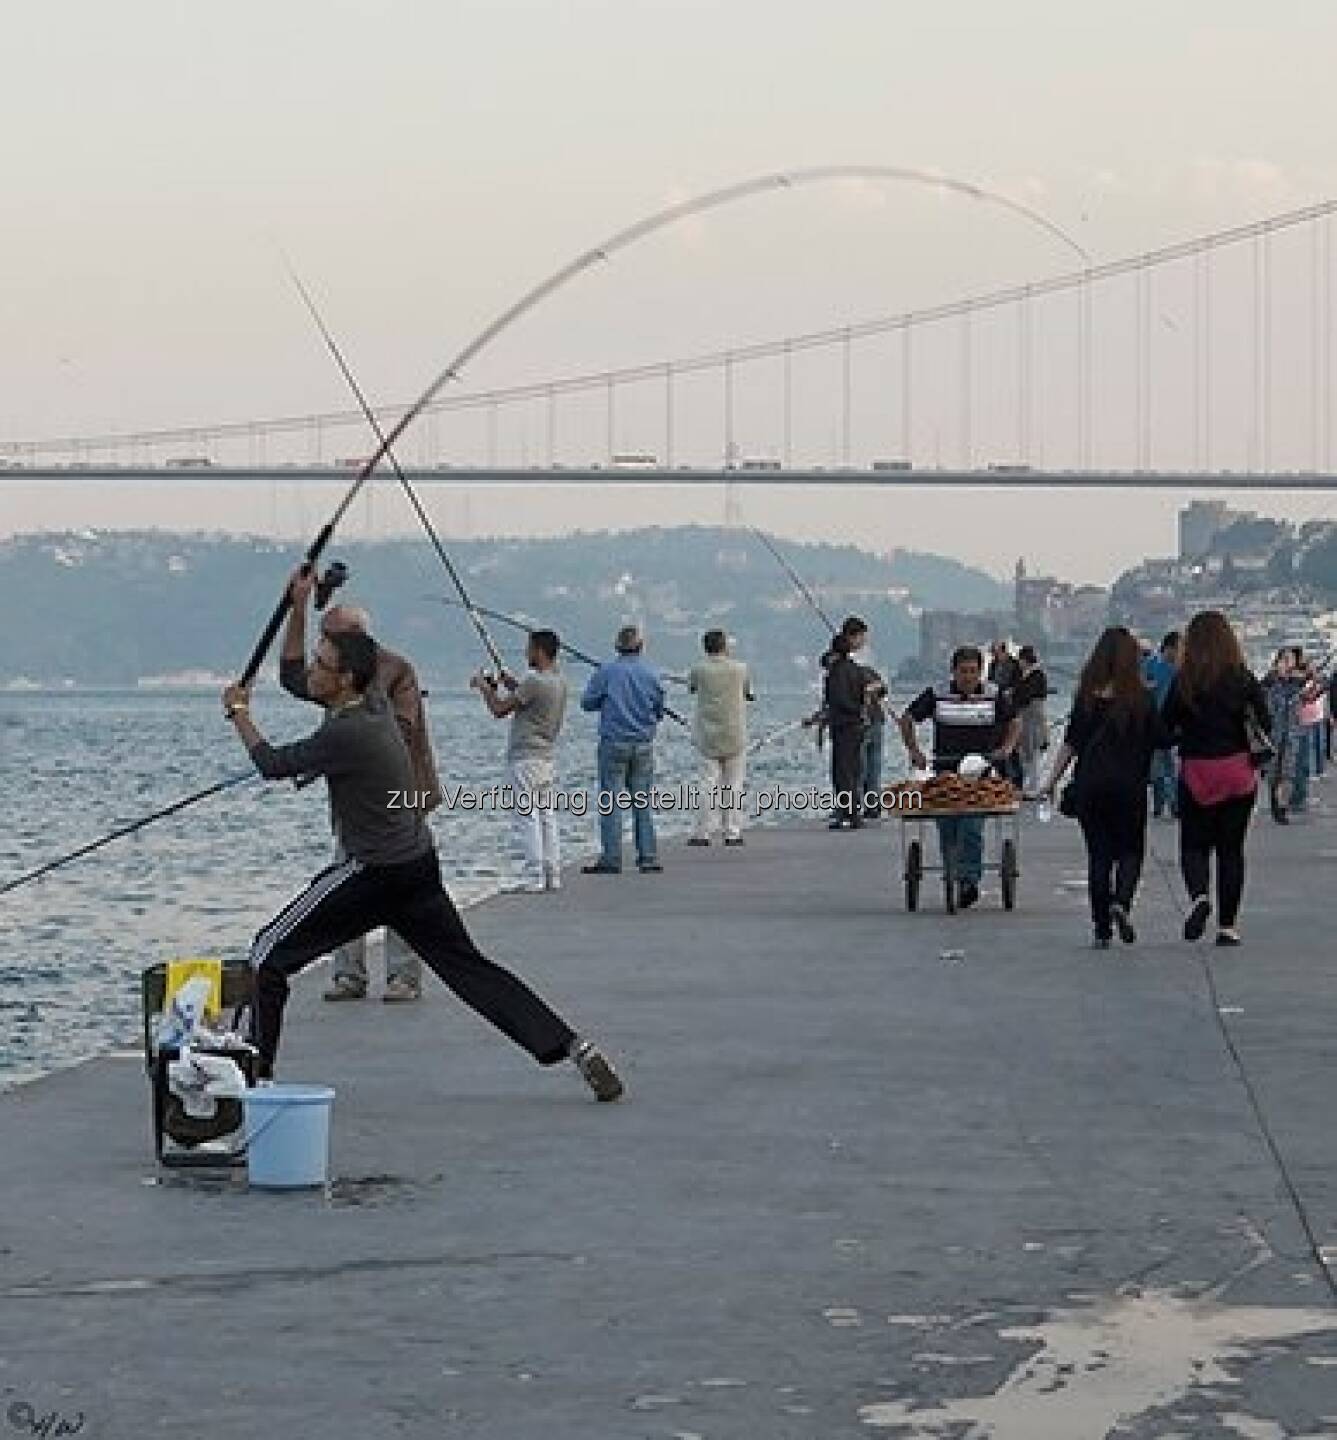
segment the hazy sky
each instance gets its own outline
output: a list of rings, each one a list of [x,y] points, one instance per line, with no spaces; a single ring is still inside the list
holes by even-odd
[[[1337,47],[1337,9],[1321,0],[953,3],[587,0],[434,4],[339,0],[235,0],[227,4],[49,0],[7,9],[0,128],[6,150],[0,212],[6,260],[0,300],[0,440],[338,408],[348,401],[286,280],[277,247],[294,256],[375,399],[411,399],[464,341],[534,281],[598,238],[663,203],[763,171],[832,163],[900,164],[970,179],[1044,210],[1102,260],[1337,195],[1337,97],[1328,72]],[[486,386],[675,355],[903,310],[1071,268],[1063,246],[1004,212],[904,186],[838,185],[757,200],[660,237],[582,279],[497,344],[466,379]],[[747,516],[789,532],[954,550],[1004,570],[1020,548],[1042,566],[1104,579],[1125,560],[1172,545],[1170,501],[1113,498],[766,500],[750,491]],[[1302,466],[1314,458],[1319,423],[1309,333],[1315,251],[1300,237],[1275,252],[1273,463]],[[973,336],[971,441],[975,460],[1016,457],[1016,347],[1002,319]],[[1154,299],[1156,455],[1188,461],[1187,290],[1171,276]],[[854,458],[896,453],[903,441],[898,353],[890,342],[855,357]],[[958,364],[926,343],[915,377],[914,458],[951,463],[964,440]],[[1041,314],[1031,458],[1061,457],[1073,429],[1062,310]],[[721,514],[719,500],[565,495],[524,507],[524,528]],[[1247,271],[1224,266],[1219,281],[1216,464],[1246,463],[1232,359]],[[833,357],[796,374],[795,446],[817,461],[837,458],[840,372]],[[108,500],[65,487],[44,501],[0,487],[0,531],[100,516]],[[1097,447],[1111,463],[1128,462],[1129,377],[1112,361],[1094,396]],[[739,376],[737,438],[746,453],[778,446],[775,376]],[[149,492],[123,497],[118,522],[236,523],[235,511]],[[719,456],[719,382],[680,397],[681,451]],[[629,395],[618,405],[618,445],[659,450],[660,399]],[[506,528],[513,501],[440,501],[447,527]],[[597,453],[604,418],[572,409],[560,421],[570,458]],[[505,459],[541,459],[541,423],[533,416],[503,428]],[[1096,344],[1107,355],[1129,342],[1129,308],[1112,296]],[[300,502],[246,501],[261,524],[311,496]]]

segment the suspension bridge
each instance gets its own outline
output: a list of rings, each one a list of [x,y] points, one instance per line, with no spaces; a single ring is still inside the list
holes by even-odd
[[[697,354],[486,389],[448,391],[429,405],[399,447],[401,460],[429,484],[754,484],[966,485],[1325,490],[1334,488],[1333,200],[1105,262],[897,313]],[[0,441],[0,480],[165,478],[174,481],[341,479],[370,453],[366,419],[357,409]],[[389,425],[408,408],[406,401],[374,407]]]

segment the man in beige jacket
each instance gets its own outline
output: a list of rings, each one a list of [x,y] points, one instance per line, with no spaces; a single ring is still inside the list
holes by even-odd
[[[703,636],[704,659],[691,668],[688,679],[689,689],[697,698],[692,740],[702,758],[700,807],[695,835],[687,843],[706,847],[722,827],[725,846],[741,846],[747,738],[746,703],[754,699],[746,665],[728,655],[725,632],[713,628]]]
[[[378,644],[378,663],[374,686],[388,699],[407,744],[417,791],[401,798],[426,814],[441,803],[441,794],[422,697],[414,668],[406,658]],[[417,1001],[421,994],[421,963],[415,952],[393,931],[386,930],[384,945],[386,977],[383,999],[387,1002]],[[368,987],[365,936],[335,951],[331,984],[323,994],[328,1001],[365,999]],[[304,621],[305,606],[292,608],[280,660],[280,684],[297,698],[307,699]],[[352,605],[332,606],[321,619],[322,638],[343,631],[370,632],[368,612]],[[336,860],[344,859],[336,834]]]

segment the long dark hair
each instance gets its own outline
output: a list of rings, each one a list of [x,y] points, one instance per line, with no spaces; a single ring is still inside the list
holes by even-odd
[[[1130,717],[1146,702],[1147,690],[1142,674],[1139,648],[1132,634],[1123,625],[1106,628],[1097,642],[1081,673],[1078,689],[1078,703],[1091,710],[1104,691],[1109,690],[1112,709],[1122,719]]]
[[[1191,619],[1184,634],[1181,661],[1176,680],[1180,696],[1187,707],[1192,708],[1229,674],[1244,668],[1244,660],[1238,640],[1227,618],[1220,611],[1211,610],[1198,613]]]

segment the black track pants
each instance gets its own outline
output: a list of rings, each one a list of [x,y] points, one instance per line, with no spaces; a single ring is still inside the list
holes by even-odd
[[[516,976],[485,958],[473,943],[456,908],[442,886],[437,855],[433,849],[419,859],[396,866],[368,866],[351,859],[322,871],[306,890],[257,933],[250,956],[257,978],[253,1029],[261,1076],[272,1075],[291,978],[319,957],[383,925],[395,931],[460,999],[545,1065],[564,1059],[575,1037],[572,1029]]]

